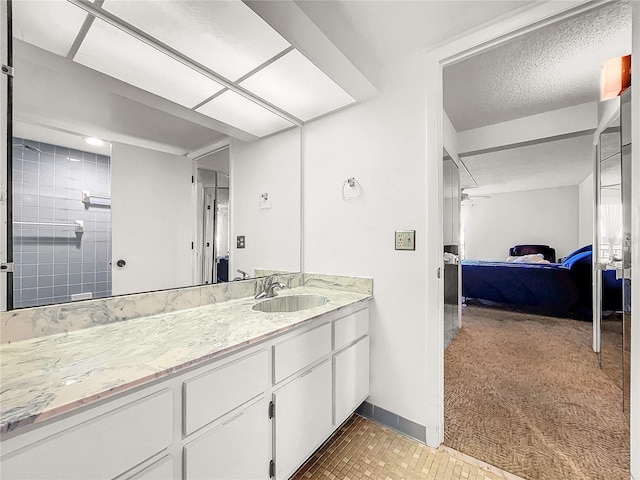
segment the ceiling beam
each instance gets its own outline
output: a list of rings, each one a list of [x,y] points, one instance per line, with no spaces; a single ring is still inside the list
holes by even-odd
[[[330,40],[320,29],[300,8],[293,0],[243,0],[243,2],[273,28],[292,45],[357,101],[361,102],[377,95],[378,91],[372,84]]]
[[[593,132],[598,127],[598,102],[590,102],[582,104],[533,115],[474,129],[458,132],[458,141],[459,155],[462,157],[504,149],[561,137],[580,135]]]

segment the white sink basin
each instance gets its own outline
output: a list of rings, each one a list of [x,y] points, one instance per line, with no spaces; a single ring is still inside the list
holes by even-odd
[[[253,306],[253,310],[265,312],[294,312],[308,309],[324,305],[330,301],[326,296],[307,294],[302,294],[300,295],[290,295],[272,298],[261,301]]]

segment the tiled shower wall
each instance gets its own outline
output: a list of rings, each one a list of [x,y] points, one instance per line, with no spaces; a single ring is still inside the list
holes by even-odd
[[[14,308],[25,307],[70,301],[73,294],[90,292],[94,298],[111,296],[111,212],[110,207],[82,203],[82,190],[110,197],[110,157],[18,138],[13,138],[13,164],[14,278]],[[77,234],[73,226],[20,225],[15,222],[60,223],[73,224],[75,220],[83,220],[85,232]]]

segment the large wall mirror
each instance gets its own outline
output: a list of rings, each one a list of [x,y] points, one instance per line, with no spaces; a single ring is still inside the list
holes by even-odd
[[[14,267],[11,309],[240,279],[262,270],[300,271],[301,173],[301,128],[304,121],[353,102],[351,97],[319,70],[247,6],[238,0],[213,2],[82,0],[12,1],[14,82],[13,86],[12,239]]]

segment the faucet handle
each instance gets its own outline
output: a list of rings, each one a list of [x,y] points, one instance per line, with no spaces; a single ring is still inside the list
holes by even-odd
[[[287,288],[286,285],[280,282],[276,282],[271,284],[267,290],[267,296],[273,297],[278,295],[277,294],[276,288],[280,289],[284,289]]]
[[[237,269],[237,272],[241,274],[242,276],[242,280],[245,280],[250,278],[250,276],[247,272],[240,270],[242,269]]]

